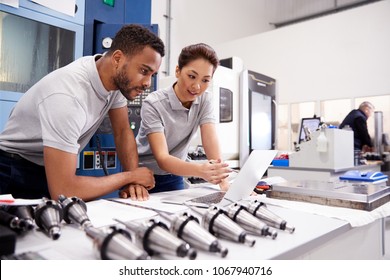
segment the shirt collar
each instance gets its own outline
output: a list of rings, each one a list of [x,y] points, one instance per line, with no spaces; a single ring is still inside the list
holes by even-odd
[[[188,109],[184,107],[174,91],[174,87],[176,83],[174,83],[168,90],[168,95],[169,101],[173,110],[188,110]],[[199,104],[199,97],[198,95],[194,101],[193,101],[192,105],[196,105]]]
[[[92,65],[92,72],[91,79],[92,83],[91,83],[95,90],[98,96],[104,100],[107,100],[110,96],[113,91],[107,91],[104,86],[100,78],[96,65],[96,61],[102,58],[104,56],[100,54],[97,54],[93,56],[93,59],[91,59]]]

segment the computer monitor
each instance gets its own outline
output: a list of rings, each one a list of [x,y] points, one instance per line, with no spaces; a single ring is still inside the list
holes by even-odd
[[[306,127],[310,132],[313,132],[318,129],[321,121],[319,117],[314,117],[310,118],[302,118],[300,126],[299,138],[299,143],[302,143],[300,142],[305,141],[306,135],[304,128]]]

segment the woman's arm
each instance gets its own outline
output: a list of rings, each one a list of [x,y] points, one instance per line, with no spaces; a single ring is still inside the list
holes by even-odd
[[[220,184],[223,179],[225,179],[230,171],[227,164],[215,161],[214,163],[207,162],[199,164],[200,163],[188,162],[170,155],[168,149],[166,139],[163,133],[159,132],[148,134],[148,139],[154,156],[160,168],[165,171],[179,176],[193,176],[202,178],[209,182],[213,184]]]

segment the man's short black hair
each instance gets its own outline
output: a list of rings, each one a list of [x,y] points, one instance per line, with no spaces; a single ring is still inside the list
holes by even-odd
[[[128,25],[124,25],[117,33],[114,38],[110,49],[107,53],[111,53],[116,50],[120,50],[126,55],[131,56],[143,50],[147,46],[152,48],[159,53],[162,57],[165,55],[164,44],[160,38],[155,34],[147,28],[140,25],[134,24],[130,24]]]

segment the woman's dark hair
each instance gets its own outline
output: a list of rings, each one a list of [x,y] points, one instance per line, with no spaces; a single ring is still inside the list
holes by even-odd
[[[161,39],[155,34],[151,31],[145,27],[138,25],[134,24],[130,24],[124,26],[118,31],[113,40],[109,51],[107,52],[110,54],[116,50],[120,50],[126,55],[131,56],[136,54],[143,50],[147,46],[149,46],[159,53],[162,58],[165,54],[164,45]]]
[[[179,69],[181,69],[189,63],[200,58],[204,59],[210,62],[213,66],[213,73],[214,73],[219,64],[219,60],[216,53],[213,48],[212,49],[209,45],[202,43],[198,43],[200,44],[195,44],[184,47],[179,55],[178,64]]]

